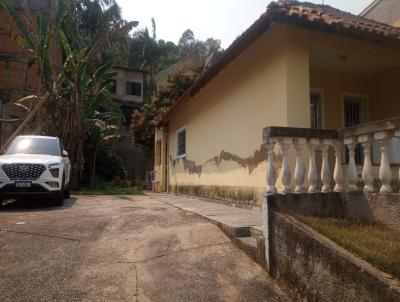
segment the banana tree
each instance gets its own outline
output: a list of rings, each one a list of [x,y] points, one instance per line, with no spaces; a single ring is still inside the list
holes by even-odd
[[[87,159],[87,167],[89,168],[87,172],[89,180],[89,187],[95,187],[96,179],[96,167],[98,154],[100,146],[110,146],[113,140],[120,137],[118,133],[120,117],[116,116],[114,118],[110,118],[103,115],[106,113],[96,112],[95,118],[88,120],[88,138],[86,144],[86,148],[91,151],[87,153],[91,154]]]
[[[86,0],[52,0],[50,12],[46,17],[37,12],[35,26],[21,18],[12,5],[11,0],[0,0],[1,4],[17,26],[24,41],[24,46],[31,54],[30,64],[37,64],[42,80],[42,87],[37,96],[38,102],[34,110],[35,114],[29,114],[23,123],[25,127],[35,116],[45,133],[59,136],[64,142],[69,151],[73,166],[73,180],[77,183],[82,174],[83,160],[82,152],[84,143],[87,138],[89,125],[86,113],[97,110],[103,105],[106,98],[107,83],[112,77],[110,70],[113,64],[103,64],[101,58],[102,52],[106,49],[112,48],[120,39],[124,38],[138,22],[126,22],[115,17],[111,22],[105,17],[107,24],[96,34],[88,36],[82,29],[85,25],[81,12],[88,8]],[[64,58],[63,63],[59,67],[50,50],[61,46]],[[110,7],[104,6],[111,0],[94,1],[103,5],[102,11],[96,12],[105,14]],[[19,133],[23,127],[19,127],[13,136]],[[115,3],[111,7],[115,12]],[[109,16],[116,16],[110,12]]]

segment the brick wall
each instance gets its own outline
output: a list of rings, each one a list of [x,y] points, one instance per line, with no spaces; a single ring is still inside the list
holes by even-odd
[[[38,71],[38,66],[34,65],[28,69],[27,63],[29,59],[30,55],[23,47],[23,40],[11,18],[6,13],[0,5],[0,98],[2,102],[2,114],[3,118],[17,118],[22,119],[26,116],[27,112],[21,108],[14,105],[12,103],[24,96],[33,94],[40,95],[41,77]],[[48,8],[49,0],[36,0],[24,1],[14,1],[13,3],[17,8],[19,13],[27,20],[32,19],[38,12],[36,9]],[[0,143],[4,142],[20,122],[0,124]],[[56,46],[50,51],[59,66],[62,62],[62,56],[60,47]],[[22,8],[24,3],[28,4],[33,9],[29,12]]]

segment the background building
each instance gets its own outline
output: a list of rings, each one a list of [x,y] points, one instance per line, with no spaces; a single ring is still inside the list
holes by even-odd
[[[144,179],[147,170],[152,170],[154,164],[147,157],[145,152],[138,146],[132,144],[131,139],[130,125],[132,113],[143,105],[144,83],[144,72],[140,70],[126,68],[124,67],[115,67],[114,70],[117,74],[114,80],[111,88],[111,92],[114,102],[119,105],[124,117],[124,121],[120,128],[120,138],[114,142],[113,147],[116,152],[121,158],[128,173],[128,179],[136,184]]]
[[[400,27],[400,1],[396,0],[374,0],[360,15],[363,17],[376,21],[388,24],[396,27]]]

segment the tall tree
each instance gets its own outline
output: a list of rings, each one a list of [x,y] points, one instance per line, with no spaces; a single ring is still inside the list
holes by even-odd
[[[183,58],[191,52],[194,48],[196,44],[196,40],[193,31],[190,29],[188,29],[184,31],[180,39],[178,44],[179,48],[180,58]]]
[[[148,28],[139,30],[133,34],[133,39],[130,54],[130,61],[129,63],[130,67],[137,68],[146,71],[147,75],[147,95],[144,96],[147,98],[156,93],[156,74],[158,73],[161,53],[160,48],[156,39],[156,24],[154,18],[152,18],[152,31],[150,35]]]
[[[205,42],[196,40],[192,31],[187,29],[183,34],[177,47],[177,53],[176,61],[158,74],[157,79],[159,86],[158,91],[151,102],[147,103],[140,109],[135,111],[132,116],[131,129],[132,139],[133,143],[143,146],[149,155],[152,156],[154,140],[154,126],[162,115],[166,112],[206,69],[210,67],[214,61],[218,58],[222,51],[220,47],[220,41],[211,38],[206,40]],[[164,42],[159,41],[158,46],[160,49]],[[160,55],[159,60],[164,59]]]

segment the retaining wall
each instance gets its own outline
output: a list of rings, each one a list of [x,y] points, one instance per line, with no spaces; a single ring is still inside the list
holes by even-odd
[[[280,285],[287,289],[294,300],[321,301],[400,301],[400,285],[399,281],[376,269],[363,260],[358,258],[308,227],[286,214],[270,211],[269,240],[270,272]]]

